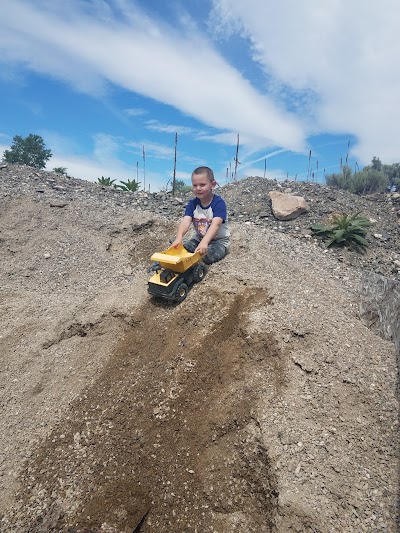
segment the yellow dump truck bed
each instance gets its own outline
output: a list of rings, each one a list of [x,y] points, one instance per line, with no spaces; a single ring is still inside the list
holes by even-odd
[[[151,256],[151,260],[154,261],[159,262],[162,268],[171,270],[178,273],[183,273],[189,268],[197,263],[201,258],[200,252],[192,253],[188,252],[181,244],[178,248],[170,248],[164,251],[155,253]]]

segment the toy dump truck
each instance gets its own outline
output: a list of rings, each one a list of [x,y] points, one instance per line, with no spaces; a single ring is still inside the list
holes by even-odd
[[[148,283],[148,292],[153,296],[180,303],[185,299],[188,293],[190,285],[194,282],[199,282],[204,278],[205,272],[205,268],[204,264],[200,263],[201,255],[199,252],[193,253],[188,252],[181,244],[178,248],[170,248],[165,251],[153,254],[150,259],[155,263],[149,270],[154,272]]]

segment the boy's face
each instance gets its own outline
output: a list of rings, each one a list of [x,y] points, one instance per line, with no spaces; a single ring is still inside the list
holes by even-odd
[[[192,176],[192,190],[194,195],[200,200],[203,205],[205,205],[211,201],[213,196],[213,189],[217,183],[214,181],[210,181],[207,174],[196,174]]]

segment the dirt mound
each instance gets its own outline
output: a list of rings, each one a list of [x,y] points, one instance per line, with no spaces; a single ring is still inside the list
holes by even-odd
[[[1,530],[13,532],[84,531],[132,532],[209,531],[227,532],[320,531],[396,531],[398,412],[396,393],[396,358],[393,343],[382,339],[364,326],[358,314],[360,270],[324,251],[318,244],[256,224],[232,223],[232,252],[221,262],[209,268],[205,280],[193,287],[187,299],[179,306],[156,303],[146,294],[147,268],[152,251],[166,247],[176,228],[176,217],[162,218],[94,185],[72,179],[71,189],[52,174],[42,176],[26,170],[20,187],[9,186],[16,181],[1,181],[0,246],[2,251],[0,299],[3,326],[0,337],[1,378],[0,395],[3,411],[0,430]]]

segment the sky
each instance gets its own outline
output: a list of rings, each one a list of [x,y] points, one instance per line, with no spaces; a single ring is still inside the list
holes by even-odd
[[[192,170],[201,165],[211,166],[220,185],[250,176],[265,176],[269,178],[323,181],[325,175],[340,171],[340,164],[346,162],[354,169],[368,165],[374,156],[389,164],[400,162],[400,3],[396,0],[369,2],[363,0],[207,0],[8,0],[1,0],[0,37],[0,155],[9,148],[15,135],[39,134],[53,154],[46,168],[64,167],[74,177],[96,182],[102,176],[121,181],[138,180],[142,189],[154,191],[170,187],[174,171],[175,139],[177,134],[176,178],[189,183]],[[239,137],[238,164],[234,162]]]

